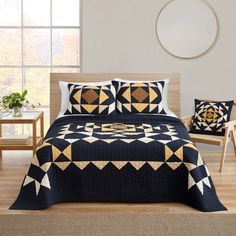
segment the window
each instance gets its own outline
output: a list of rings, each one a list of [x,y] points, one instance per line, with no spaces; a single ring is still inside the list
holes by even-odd
[[[40,102],[45,113],[46,127],[48,126],[49,106],[49,72],[80,72],[80,0],[0,0],[0,97],[1,97],[12,91],[21,91],[28,88],[28,100],[33,103]],[[13,127],[9,127],[7,132],[12,132]]]

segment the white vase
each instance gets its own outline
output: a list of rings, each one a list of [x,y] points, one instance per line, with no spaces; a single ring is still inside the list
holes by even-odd
[[[15,117],[22,117],[22,108],[20,107],[14,107],[13,109],[12,116]]]

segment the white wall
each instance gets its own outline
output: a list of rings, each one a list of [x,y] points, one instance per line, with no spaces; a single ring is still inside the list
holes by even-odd
[[[200,58],[188,60],[178,59],[173,57],[163,50],[156,38],[155,29],[155,22],[158,13],[167,0],[83,0],[82,5],[82,64],[83,72],[176,72],[180,72],[182,76],[181,103],[183,115],[187,115],[193,112],[193,98],[224,99],[236,99],[236,29],[235,25],[236,21],[236,0],[208,0],[215,10],[218,16],[220,24],[220,34],[217,42],[213,49],[208,53]]]

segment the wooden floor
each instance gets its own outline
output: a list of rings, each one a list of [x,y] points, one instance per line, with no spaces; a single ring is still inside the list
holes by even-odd
[[[0,164],[0,215],[9,214],[51,214],[87,212],[91,213],[100,212],[148,212],[171,213],[189,213],[204,214],[185,205],[181,204],[121,204],[81,203],[67,203],[56,204],[47,210],[39,211],[18,211],[8,210],[9,206],[13,203],[17,196],[24,176],[30,164],[31,158],[31,152],[11,152],[3,152],[3,160]],[[219,197],[223,204],[228,208],[228,212],[218,212],[212,214],[229,214],[236,213],[236,157],[232,154],[229,153],[226,158],[225,166],[223,174],[218,172],[220,160],[220,155],[216,152],[210,152],[206,153],[201,153],[210,171]]]

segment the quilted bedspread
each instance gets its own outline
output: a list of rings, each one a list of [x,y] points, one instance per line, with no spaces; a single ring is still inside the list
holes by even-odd
[[[48,132],[41,147],[39,147],[28,171],[25,177],[18,198],[10,209],[27,209],[32,210],[45,209],[58,202],[118,202],[143,203],[176,202],[187,204],[199,210],[208,212],[226,210],[217,197],[213,183],[208,170],[200,154],[191,141],[186,129],[182,123],[176,118],[158,115],[115,115],[113,116],[75,116],[63,117],[55,121]]]

